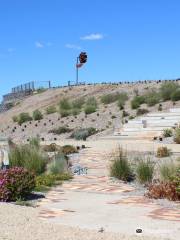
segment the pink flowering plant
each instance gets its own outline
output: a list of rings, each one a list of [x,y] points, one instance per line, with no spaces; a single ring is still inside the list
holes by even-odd
[[[21,167],[15,167],[7,170],[1,170],[0,173],[0,201],[6,202],[9,201],[15,201],[21,198],[24,198],[34,189],[35,185],[35,178],[34,174],[25,169]]]

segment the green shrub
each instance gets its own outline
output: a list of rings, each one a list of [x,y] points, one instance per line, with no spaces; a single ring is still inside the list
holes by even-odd
[[[55,106],[50,106],[46,108],[46,114],[52,114],[56,112],[57,112],[57,110]]]
[[[114,102],[118,100],[118,93],[112,93],[110,94],[106,94],[101,97],[101,102],[104,104],[109,104]]]
[[[49,169],[51,174],[58,175],[56,174],[61,174],[67,171],[67,161],[63,153],[59,153],[55,155],[55,159],[49,164],[48,169]]]
[[[72,107],[75,109],[81,109],[85,102],[84,98],[80,98],[75,100],[72,102]]]
[[[170,181],[172,178],[173,177],[176,175],[177,169],[177,165],[172,162],[168,163],[165,163],[160,166],[160,172],[161,180],[166,181]]]
[[[65,98],[61,100],[59,104],[61,110],[70,110],[72,106],[68,99]]]
[[[180,128],[176,128],[175,130],[174,139],[175,143],[180,144]]]
[[[43,119],[43,114],[40,112],[42,111],[36,110],[33,112],[33,119],[35,120],[39,120]]]
[[[95,112],[96,112],[97,108],[96,110],[96,106],[91,105],[93,106],[87,105],[84,110],[85,114],[88,114],[86,115],[91,114]]]
[[[131,105],[132,109],[136,109],[140,107],[141,104],[145,103],[145,97],[143,96],[135,96],[131,102]]]
[[[176,187],[176,192],[179,197],[179,201],[180,199],[180,167],[178,167],[176,172],[175,176],[172,177],[171,181],[173,181],[175,183]]]
[[[61,117],[66,117],[71,115],[71,110],[68,110],[60,109],[60,113]]]
[[[55,128],[49,131],[49,133],[57,134],[58,135],[71,132],[73,130],[71,129],[70,128],[65,126],[60,126],[62,127]]]
[[[180,86],[176,83],[172,82],[166,82],[162,84],[160,90],[161,95],[163,100],[166,101],[171,99],[171,97],[174,93],[179,87]]]
[[[122,102],[120,103],[125,103],[126,99],[127,101],[128,99],[127,93],[121,93],[115,92],[117,93],[112,93],[103,95],[101,98],[101,102],[105,104],[108,104],[118,101],[118,100]]]
[[[28,114],[30,113],[20,113],[18,117],[18,124],[21,124],[25,122],[33,120],[32,119],[32,117]]]
[[[112,160],[112,162],[110,166],[110,175],[124,181],[129,181],[133,180],[133,175],[132,171],[131,166],[127,158],[127,156],[125,152],[120,148],[119,148],[116,153],[113,153]]]
[[[95,97],[91,97],[89,98],[88,98],[86,102],[86,106],[95,106],[93,107],[97,108],[97,104],[98,106],[97,101]]]
[[[14,123],[18,122],[18,116],[13,116],[12,118],[13,122],[16,122]]]
[[[157,92],[153,90],[149,92],[145,95],[145,102],[146,102],[148,106],[153,106],[157,104],[158,102],[159,104],[160,98],[160,94]]]
[[[72,115],[75,116],[79,115],[81,111],[79,108],[73,108],[72,111]]]
[[[163,135],[165,138],[170,137],[173,135],[172,129],[166,128],[168,129],[164,129],[163,131]]]
[[[55,174],[57,175],[51,174],[43,174],[39,176],[36,177],[36,184],[35,191],[47,191],[49,187],[51,187],[57,184],[58,182],[58,185],[61,184],[62,181],[66,181],[72,179],[72,175],[71,175],[68,173],[65,173],[61,174]]]
[[[129,115],[129,120],[131,120],[135,118],[135,117],[131,115],[130,117]]]
[[[179,88],[175,90],[171,95],[171,100],[175,102],[175,101],[179,101],[180,99],[180,89]]]
[[[23,145],[17,146],[10,150],[9,158],[10,160],[10,166],[13,167],[23,167],[30,171],[34,172],[37,175],[42,173],[46,170],[46,166],[48,158],[47,155],[35,146],[28,144],[30,145]]]
[[[54,185],[55,185],[55,183],[56,179],[54,175],[50,174],[42,174],[44,175],[37,176],[36,179],[36,189],[37,189],[42,186],[51,187]]]
[[[37,136],[36,138],[30,138],[29,145],[30,143],[30,146],[37,148],[39,151],[40,147],[40,140]]]
[[[143,115],[149,113],[149,110],[148,109],[140,108],[138,109],[137,110],[136,115],[138,116]]]
[[[73,154],[73,153],[77,153],[78,151],[76,150],[78,149],[71,145],[65,145],[61,148],[61,152],[66,155]]]
[[[123,100],[119,99],[117,104],[120,110],[123,110],[124,108],[125,102]]]
[[[150,160],[148,159],[146,160],[140,160],[137,166],[136,173],[138,181],[142,184],[149,183],[151,182],[153,177],[154,167]]]
[[[9,170],[0,171],[0,184],[1,182],[0,189],[0,201],[15,201],[21,198],[22,199],[29,195],[33,189],[35,185],[35,180],[34,175],[27,170],[23,168],[15,167],[16,168],[7,169]]]
[[[95,134],[96,132],[97,134],[97,130],[94,128],[86,128],[84,129],[80,129],[76,130],[72,133],[71,137],[76,139],[77,140],[86,140],[87,138],[88,137]]]

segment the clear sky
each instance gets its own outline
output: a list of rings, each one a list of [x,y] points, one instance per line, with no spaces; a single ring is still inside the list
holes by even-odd
[[[88,62],[80,71],[80,80],[90,82],[115,81],[131,81],[149,79],[170,79],[180,77],[180,0],[0,0],[0,96],[5,93],[10,91],[13,86],[33,80],[39,81],[48,80],[52,80],[52,83],[57,85],[66,84],[68,80],[75,80],[75,60],[78,54],[82,51],[88,52]]]

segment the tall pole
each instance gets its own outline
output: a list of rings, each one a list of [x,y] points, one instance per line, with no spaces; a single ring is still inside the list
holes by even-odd
[[[78,85],[78,76],[79,78],[78,73],[78,59],[80,58],[77,57],[76,72],[76,85]]]

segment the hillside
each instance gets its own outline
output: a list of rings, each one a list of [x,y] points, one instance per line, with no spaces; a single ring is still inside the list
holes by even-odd
[[[46,140],[63,139],[68,138],[72,132],[58,135],[48,132],[51,130],[60,127],[66,126],[72,130],[82,128],[88,128],[92,127],[97,129],[96,137],[108,135],[112,135],[115,129],[120,127],[123,123],[128,121],[128,119],[135,117],[137,113],[137,109],[131,109],[131,101],[135,95],[143,95],[154,89],[154,91],[158,91],[162,84],[161,82],[145,82],[143,83],[121,84],[104,84],[77,86],[70,88],[58,88],[50,89],[44,92],[30,96],[20,102],[14,107],[8,111],[0,114],[0,126],[1,136],[10,137],[16,140],[26,140],[31,137],[38,135]],[[84,98],[86,102],[89,97],[94,97],[97,101],[97,108],[96,112],[89,114],[85,114],[82,106],[81,112],[75,116],[71,115],[71,116],[62,117],[59,112],[59,102],[65,98],[72,102],[80,98]],[[124,110],[120,110],[119,106],[117,105],[117,101],[107,104],[102,103],[101,99],[102,95],[126,92],[129,98],[125,103]],[[33,111],[39,109],[43,114],[43,119],[39,121],[29,121],[20,125],[17,123],[13,122],[12,118],[19,115],[20,113],[27,112],[32,116]],[[157,112],[160,103],[162,106],[162,112],[167,110],[174,105],[172,101],[162,101],[162,100],[153,106],[149,106],[145,103],[141,105],[141,109],[148,109],[149,112]],[[46,114],[46,109],[50,106],[56,106],[57,112],[50,114]],[[176,101],[176,106],[180,108],[180,101]],[[126,116],[122,117],[123,111],[125,111]]]

